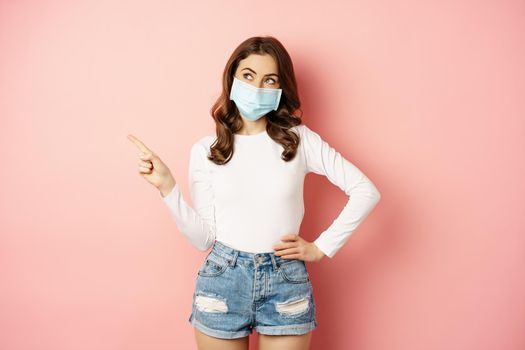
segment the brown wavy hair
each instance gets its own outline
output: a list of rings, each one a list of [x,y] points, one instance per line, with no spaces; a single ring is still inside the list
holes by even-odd
[[[284,149],[280,157],[285,161],[289,161],[295,157],[299,143],[299,136],[289,129],[294,126],[301,124],[302,113],[292,61],[290,56],[284,47],[274,36],[255,36],[245,40],[234,50],[226,64],[223,75],[222,93],[213,105],[210,112],[216,124],[216,134],[217,138],[210,147],[210,155],[208,159],[219,165],[226,164],[232,157],[234,150],[234,134],[242,128],[243,122],[236,105],[230,98],[230,92],[234,76],[240,61],[252,54],[269,54],[274,58],[277,64],[280,86],[282,93],[278,108],[269,112],[264,116],[267,120],[266,131],[273,140],[282,145]],[[292,114],[297,110],[301,112],[299,116]]]

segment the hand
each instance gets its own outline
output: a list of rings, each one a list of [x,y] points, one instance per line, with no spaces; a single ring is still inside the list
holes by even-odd
[[[313,242],[309,242],[305,240],[296,234],[288,234],[281,237],[281,239],[284,243],[277,244],[272,247],[275,251],[275,255],[279,256],[284,259],[298,259],[306,261],[311,261],[316,262],[321,260],[325,255]]]
[[[139,156],[140,158],[138,163],[140,175],[157,188],[163,196],[167,195],[173,188],[176,183],[169,169],[154,152],[145,146],[142,142],[132,135],[128,135],[128,139],[134,143],[140,151]]]

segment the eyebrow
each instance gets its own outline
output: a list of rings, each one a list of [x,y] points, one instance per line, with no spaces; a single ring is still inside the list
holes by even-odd
[[[246,69],[249,70],[255,74],[258,74],[255,71],[250,68],[246,67],[247,68],[243,68],[241,71]],[[274,73],[269,73],[271,74],[267,74],[264,76],[269,76],[273,75],[279,77],[278,74]]]

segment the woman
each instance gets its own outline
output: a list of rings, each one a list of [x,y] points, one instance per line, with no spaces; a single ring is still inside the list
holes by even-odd
[[[255,329],[259,334],[259,349],[308,349],[312,330],[317,326],[313,290],[305,262],[318,262],[325,256],[332,258],[381,199],[377,188],[359,169],[328,144],[315,132],[303,124],[300,117],[293,114],[300,106],[291,58],[281,43],[272,36],[249,38],[240,44],[232,54],[224,70],[222,94],[210,111],[216,123],[216,134],[203,136],[191,148],[189,167],[190,190],[193,207],[187,204],[176,181],[160,158],[135,137],[128,135],[142,152],[139,173],[159,190],[179,229],[198,250],[205,251],[211,248],[197,274],[190,323],[194,325],[198,349],[248,349],[248,336]],[[311,243],[297,235],[304,213],[303,196],[304,176],[310,172],[324,175],[350,197],[348,202],[334,222]]]

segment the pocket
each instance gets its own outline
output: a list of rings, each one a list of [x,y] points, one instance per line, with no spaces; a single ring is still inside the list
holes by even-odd
[[[230,260],[212,252],[205,258],[204,264],[200,268],[198,272],[198,276],[209,277],[216,277],[224,273],[228,269],[230,262]]]
[[[279,269],[279,273],[283,279],[287,282],[292,283],[304,283],[309,282],[309,275],[304,261],[299,259],[288,262],[280,263]]]

